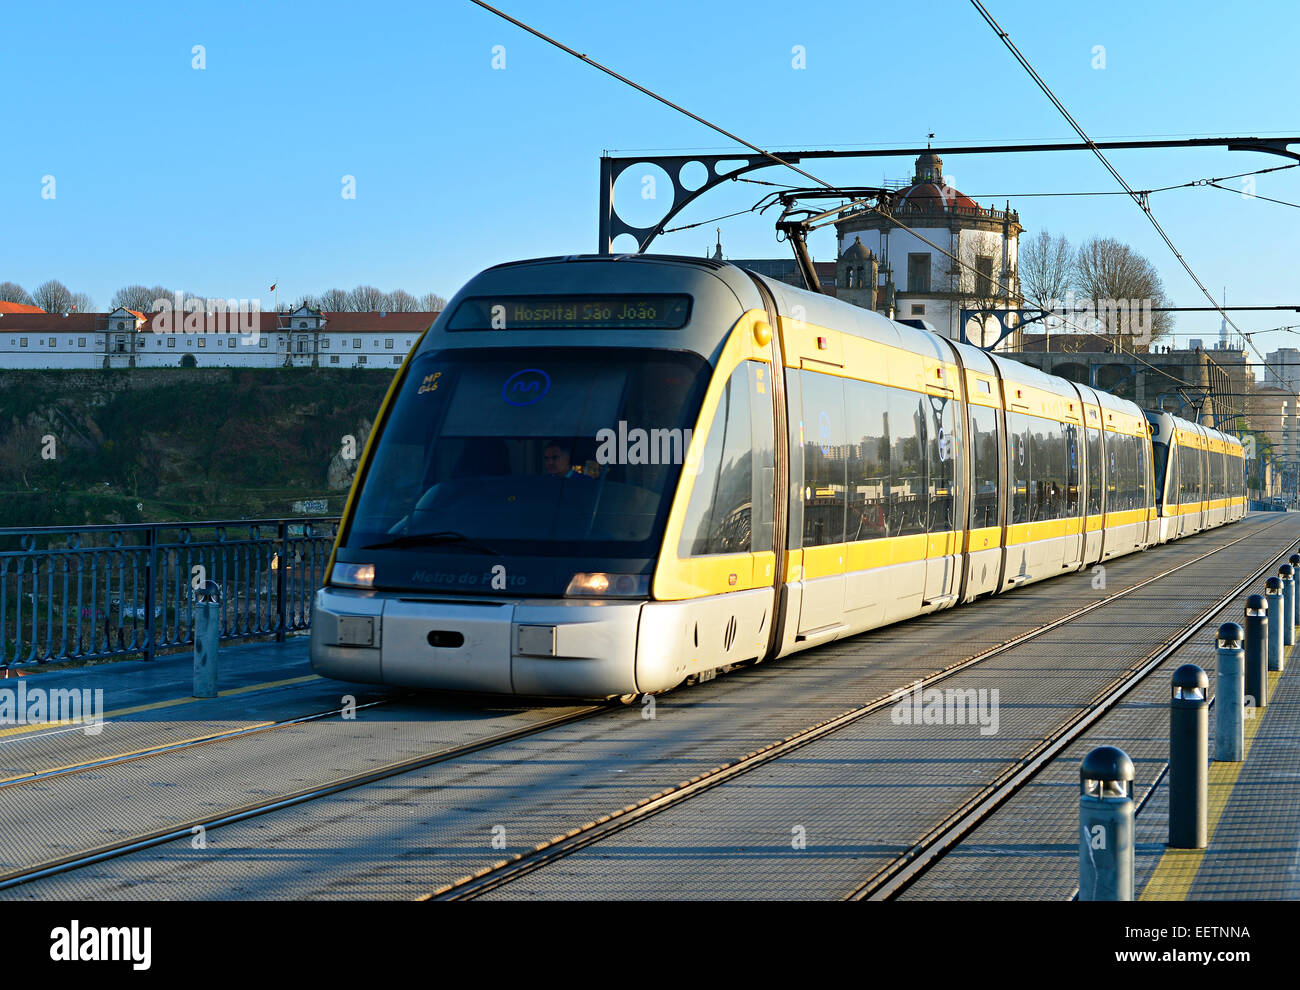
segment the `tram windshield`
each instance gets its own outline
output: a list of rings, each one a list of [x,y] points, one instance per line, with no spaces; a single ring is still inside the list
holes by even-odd
[[[382,430],[343,545],[350,550],[405,550],[460,554],[515,554],[557,557],[654,557],[708,377],[708,365],[698,355],[645,349],[615,348],[484,348],[445,350],[414,358]]]

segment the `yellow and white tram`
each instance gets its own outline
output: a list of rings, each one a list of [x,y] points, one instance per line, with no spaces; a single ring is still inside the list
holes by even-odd
[[[498,265],[471,280],[420,340],[395,378],[363,455],[311,627],[313,669],[339,679],[418,687],[569,697],[616,697],[668,690],[691,678],[792,652],[1067,572],[1242,517],[1245,505],[1242,449],[1235,439],[871,312],[710,260],[656,256],[577,256]]]

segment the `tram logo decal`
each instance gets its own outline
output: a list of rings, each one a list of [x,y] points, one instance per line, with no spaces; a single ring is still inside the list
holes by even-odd
[[[548,374],[540,369],[531,368],[517,371],[506,380],[502,387],[502,398],[508,404],[521,407],[533,404],[545,397],[551,388],[551,380]]]

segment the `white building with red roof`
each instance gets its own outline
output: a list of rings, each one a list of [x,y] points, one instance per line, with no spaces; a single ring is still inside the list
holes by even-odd
[[[132,367],[224,367],[265,368],[298,367],[396,369],[439,313],[351,312],[327,313],[304,306],[291,313],[257,312],[223,312],[216,306],[205,312],[146,314],[121,308],[110,313],[49,314],[30,306],[31,312],[0,309],[0,369],[80,369]]]
[[[931,151],[917,157],[915,173],[911,182],[885,198],[880,212],[868,212],[836,223],[840,255],[850,269],[870,273],[873,260],[878,272],[874,307],[898,320],[922,320],[947,337],[958,338],[962,309],[1021,307],[1023,303],[1018,275],[1018,238],[1023,229],[1015,210],[984,208],[952,186],[950,179],[944,176],[942,159]],[[973,320],[966,330],[971,343],[983,344],[983,327]],[[985,325],[995,329],[998,321],[990,319]],[[839,296],[845,298],[844,286],[839,285]]]

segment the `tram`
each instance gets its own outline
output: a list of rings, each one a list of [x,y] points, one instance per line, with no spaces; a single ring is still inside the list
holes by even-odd
[[[499,265],[473,277],[420,339],[395,377],[363,453],[313,617],[310,651],[315,671],[336,679],[424,688],[542,696],[631,699],[1090,566],[1241,518],[1245,509],[1243,450],[1234,438],[860,308],[713,260],[642,255],[557,257]]]

